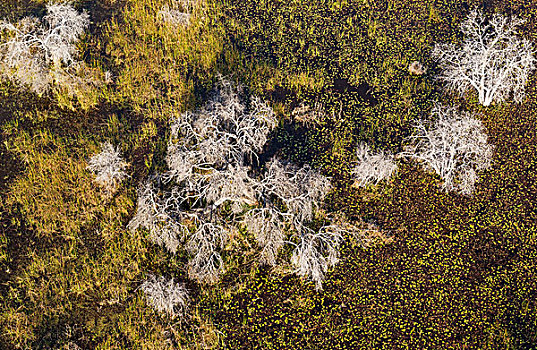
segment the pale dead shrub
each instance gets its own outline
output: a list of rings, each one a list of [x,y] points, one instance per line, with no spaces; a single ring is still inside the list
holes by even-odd
[[[427,168],[437,173],[443,180],[443,188],[447,191],[455,191],[468,196],[473,193],[477,176],[476,172],[490,167],[493,154],[493,146],[488,143],[487,131],[479,119],[470,113],[460,111],[453,107],[436,105],[432,112],[436,120],[429,122],[418,120],[414,128],[414,135],[410,137],[411,143],[401,155],[421,161]]]
[[[223,249],[225,243],[228,239],[229,234],[226,228],[221,225],[206,221],[199,221],[194,233],[190,235],[186,245],[186,250],[190,253],[191,257],[188,263],[188,272],[190,277],[202,282],[211,284],[216,282],[223,271],[223,262],[219,251]]]
[[[355,166],[352,171],[355,186],[362,187],[372,184],[377,184],[382,181],[389,179],[394,174],[397,169],[397,165],[395,161],[395,157],[389,153],[381,152],[373,154],[366,143],[360,143],[357,148],[357,161]]]
[[[165,24],[176,27],[177,26],[187,26],[191,23],[191,19],[193,12],[199,5],[200,0],[175,0],[168,4],[164,5],[157,13],[157,17],[165,23]]]
[[[291,112],[291,115],[295,121],[299,122],[308,126],[312,126],[312,125],[320,123],[320,122],[324,116],[324,111],[323,113],[322,106],[317,102],[312,106],[302,103]]]
[[[408,69],[411,74],[418,75],[422,75],[426,73],[426,68],[418,61],[414,61],[409,65]]]
[[[127,175],[125,171],[127,164],[121,156],[120,150],[119,146],[115,148],[110,142],[106,142],[101,145],[101,152],[93,156],[89,159],[87,169],[94,173],[96,175],[95,182],[111,193],[115,192],[118,186],[124,179]]]
[[[162,276],[156,277],[153,275],[149,275],[147,280],[142,283],[140,287],[150,305],[158,312],[166,314],[173,318],[178,317],[185,317],[188,310],[189,298],[188,292],[184,286],[174,282],[173,278],[168,280]]]

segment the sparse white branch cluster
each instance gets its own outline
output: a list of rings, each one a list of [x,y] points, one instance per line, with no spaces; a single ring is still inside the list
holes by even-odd
[[[160,182],[160,176],[154,176],[148,179],[138,190],[137,213],[131,220],[128,225],[128,229],[132,231],[142,228],[146,229],[149,233],[149,239],[156,244],[163,246],[171,252],[175,253],[182,239],[186,236],[188,229],[180,220],[177,220],[172,216],[177,214],[174,203],[169,199],[174,197],[169,195],[168,201],[163,197],[164,195],[157,186]]]
[[[328,225],[316,232],[308,228],[299,237],[299,241],[292,254],[291,261],[296,268],[296,273],[300,276],[308,278],[315,282],[317,289],[322,289],[322,282],[329,267],[333,266],[338,262],[339,254],[339,247],[344,237],[336,230],[330,230]]]
[[[223,269],[223,263],[222,258],[219,252],[223,249],[225,244],[228,239],[228,232],[227,228],[216,223],[211,222],[208,220],[198,222],[195,231],[190,236],[186,245],[186,250],[191,256],[188,266],[188,271],[190,276],[195,279],[209,283],[215,283]]]
[[[165,23],[172,26],[187,26],[190,24],[192,13],[199,3],[198,0],[178,0],[172,1],[170,5],[164,5],[156,15]]]
[[[463,194],[470,195],[474,190],[474,185],[477,178],[476,172],[490,167],[493,153],[493,146],[488,144],[486,129],[481,122],[468,112],[462,112],[453,107],[438,105],[433,108],[432,114],[437,118],[434,122],[428,123],[420,120],[416,123],[414,134],[411,138],[411,144],[401,155],[422,161],[426,167],[437,173],[443,179],[443,188],[447,191],[454,190]]]
[[[390,153],[381,152],[374,154],[371,153],[370,148],[366,143],[360,143],[357,148],[357,163],[352,172],[355,182],[355,186],[362,187],[372,184],[376,184],[391,177],[397,169],[397,165],[395,161],[395,157]]]
[[[411,74],[418,75],[422,75],[426,73],[427,71],[423,64],[418,61],[414,61],[409,65],[408,69]]]
[[[254,234],[257,242],[261,250],[260,254],[261,258],[261,263],[273,266],[275,267],[279,250],[285,243],[286,236],[285,231],[285,224],[281,217],[283,215],[280,210],[270,205],[250,210],[245,214],[243,221],[249,231]]]
[[[534,49],[532,43],[525,39],[519,39],[516,35],[516,28],[525,21],[514,17],[508,19],[496,13],[488,22],[483,16],[481,12],[474,9],[460,27],[465,37],[461,47],[450,44],[437,44],[432,51],[432,56],[438,60],[442,72],[439,78],[445,82],[448,88],[458,91],[461,95],[473,88],[477,91],[479,100],[482,105],[489,106],[493,101],[501,102],[512,96],[516,102],[521,102],[525,93],[525,86],[531,72],[535,67]]]
[[[142,283],[140,287],[145,295],[148,302],[155,310],[161,313],[164,313],[172,317],[184,317],[188,310],[189,296],[186,288],[182,285],[175,283],[173,279],[167,280],[162,276],[158,277],[158,278],[153,275],[149,275],[147,280]]]
[[[227,81],[221,80],[213,98],[201,109],[195,113],[187,112],[171,123],[171,137],[166,160],[170,169],[168,175],[180,182],[194,173],[219,169],[224,169],[230,164],[238,169],[242,167],[246,158],[256,157],[266,142],[268,133],[276,126],[276,119],[274,113],[270,107],[256,97],[252,99],[250,109],[246,112],[246,105],[240,101],[238,93]]]
[[[279,248],[283,246],[287,239],[295,246],[291,261],[299,275],[310,279],[315,282],[318,289],[322,288],[322,280],[328,268],[337,262],[338,250],[342,237],[338,232],[327,233],[325,225],[316,231],[312,229],[311,224],[322,200],[330,188],[330,181],[325,177],[312,170],[309,166],[299,167],[273,159],[268,165],[263,178],[258,181],[256,192],[260,206],[247,213],[244,221],[249,231],[253,232],[261,249],[262,262],[275,266]]]
[[[275,265],[281,247],[287,243],[294,245],[292,261],[299,275],[312,279],[319,289],[326,270],[337,261],[339,243],[343,240],[342,231],[334,230],[331,225],[313,224],[320,205],[330,186],[330,181],[307,166],[299,167],[274,159],[267,163],[264,173],[256,175],[249,165],[256,161],[266,142],[269,133],[277,124],[275,114],[267,104],[255,97],[244,103],[241,87],[221,78],[211,99],[201,108],[193,112],[186,112],[171,122],[171,133],[166,160],[170,170],[149,180],[139,191],[137,212],[129,224],[129,229],[134,230],[140,227],[147,229],[153,242],[163,245],[171,252],[176,252],[183,240],[185,249],[190,256],[188,267],[190,277],[206,283],[215,283],[223,269],[223,260],[221,253],[232,232],[243,225],[254,234],[261,251],[261,262]]]
[[[296,219],[297,226],[304,222],[310,222],[313,218],[314,210],[317,209],[323,198],[330,188],[330,181],[325,177],[316,172],[308,166],[298,167],[292,164],[285,164],[277,159],[273,159],[267,166],[267,170],[263,178],[260,183],[260,189],[258,192],[263,202],[268,203],[276,197],[287,209],[287,213],[293,215]]]
[[[322,106],[319,102],[315,102],[313,106],[307,105],[302,103],[291,112],[291,114],[295,121],[302,123],[306,125],[311,125],[319,123],[325,114],[323,110]]]
[[[47,13],[41,20],[28,16],[15,24],[4,21],[0,22],[0,29],[11,32],[12,36],[8,41],[1,46],[1,71],[10,78],[30,87],[30,89],[38,93],[42,93],[48,90],[54,79],[53,71],[58,75],[63,69],[76,63],[76,43],[89,25],[89,16],[86,12],[78,13],[70,4],[65,3],[61,4],[50,4],[46,5]]]
[[[315,282],[317,289],[322,289],[322,282],[326,273],[330,267],[335,265],[339,259],[339,248],[345,238],[350,238],[363,247],[369,246],[379,241],[389,241],[389,238],[376,226],[372,224],[368,224],[365,228],[357,226],[349,222],[342,215],[336,215],[331,217],[327,217],[329,224],[323,226],[318,230],[313,230],[308,227],[304,227],[300,235],[294,238],[299,240],[292,254],[291,261],[295,267],[295,272],[300,276],[308,278]]]
[[[115,148],[111,143],[107,142],[101,145],[101,152],[91,157],[88,163],[87,169],[91,171],[96,175],[95,182],[111,193],[115,191],[117,187],[127,175],[125,171],[127,164],[122,158],[119,147]]]

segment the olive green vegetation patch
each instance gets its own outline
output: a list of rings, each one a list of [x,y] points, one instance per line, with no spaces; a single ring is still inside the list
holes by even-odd
[[[147,271],[178,273],[184,261],[174,263],[164,251],[148,245],[144,232],[127,232],[125,225],[129,215],[134,209],[135,187],[133,176],[126,180],[112,196],[96,186],[91,173],[86,170],[87,159],[99,150],[97,140],[118,139],[126,127],[121,120],[113,115],[107,120],[84,114],[87,119],[98,118],[91,124],[78,123],[66,132],[66,126],[56,118],[69,117],[73,123],[79,116],[68,110],[53,109],[45,111],[29,111],[18,119],[5,122],[2,133],[6,138],[4,151],[19,159],[22,164],[16,176],[2,190],[1,215],[2,230],[0,245],[1,286],[0,321],[2,328],[0,343],[3,348],[41,348],[64,349],[76,344],[82,348],[101,349],[159,349],[172,348],[178,342],[186,345],[186,335],[190,333],[190,340],[199,336],[209,337],[208,342],[218,338],[210,323],[203,315],[194,314],[191,327],[164,318],[152,311],[137,290]],[[126,150],[142,148],[153,154],[153,148],[148,145],[155,135],[144,124],[123,139]],[[129,157],[129,171],[143,173],[147,162]],[[193,327],[204,328],[199,333]]]
[[[210,1],[197,11],[189,28],[164,26],[155,18],[165,1],[153,0],[76,2],[76,7],[87,9],[93,19],[91,33],[81,44],[86,62],[102,73],[108,71],[112,80],[76,99],[63,95],[37,98],[8,83],[1,84],[0,105],[1,142],[0,206],[0,348],[70,348],[73,343],[84,349],[152,349],[187,348],[274,349],[448,348],[527,349],[537,346],[537,205],[537,81],[533,77],[525,103],[481,108],[472,93],[462,98],[445,94],[435,80],[435,66],[428,55],[434,42],[460,41],[458,25],[471,7],[484,2],[427,1]],[[135,209],[136,188],[149,174],[164,170],[169,119],[204,102],[218,72],[229,75],[272,103],[281,121],[260,159],[264,161],[273,155],[312,165],[333,178],[334,189],[326,202],[326,211],[343,211],[351,219],[371,221],[391,233],[391,241],[363,250],[347,244],[342,250],[341,261],[327,277],[322,291],[290,274],[257,267],[250,253],[235,260],[225,255],[233,267],[216,287],[201,286],[186,279],[184,252],[172,256],[147,241],[144,232],[127,232],[125,226]],[[440,192],[439,179],[404,161],[391,183],[362,190],[351,187],[350,171],[357,141],[367,141],[373,148],[399,152],[415,118],[426,118],[435,99],[480,113],[496,152],[492,169],[481,174],[475,195],[470,198]],[[149,272],[186,282],[192,297],[192,315],[187,325],[152,312],[137,288]],[[85,169],[89,157],[107,140],[120,147],[127,163],[129,176],[110,197],[94,184],[92,174]],[[531,1],[485,1],[486,12],[516,13],[527,20],[520,34],[536,40],[537,6]],[[7,2],[0,14],[20,17],[43,10],[41,1]],[[319,121],[307,124],[294,119],[291,112],[302,104],[321,105],[325,113]],[[428,71],[422,76],[411,75],[407,67],[414,59],[424,64]],[[230,250],[244,249],[242,240]]]

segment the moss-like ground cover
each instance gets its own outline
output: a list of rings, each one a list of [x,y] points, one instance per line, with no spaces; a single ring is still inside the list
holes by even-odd
[[[457,27],[473,6],[480,6],[488,13],[516,14],[526,20],[519,33],[537,43],[537,4],[533,1],[320,0],[316,1],[210,0],[198,9],[190,26],[172,28],[160,25],[155,19],[165,0],[99,0],[74,2],[76,8],[87,10],[93,20],[90,30],[79,46],[85,62],[95,69],[112,72],[113,82],[70,97],[59,91],[40,98],[5,80],[0,89],[0,349],[68,349],[76,345],[83,349],[155,349],[194,348],[269,349],[531,349],[537,348],[537,76],[530,78],[525,102],[480,107],[474,93],[462,98],[445,93],[434,78],[436,68],[429,55],[433,43],[462,40]],[[259,266],[246,240],[238,239],[226,248],[227,273],[216,286],[203,286],[187,280],[184,252],[173,256],[148,241],[143,232],[131,233],[125,227],[135,210],[137,185],[151,173],[164,170],[169,117],[203,104],[220,71],[269,101],[281,120],[261,158],[276,154],[298,163],[308,163],[331,177],[334,188],[326,203],[326,211],[342,211],[351,219],[374,222],[392,235],[385,242],[364,250],[349,243],[342,250],[340,263],[328,274],[322,291],[284,271]],[[359,190],[351,186],[350,170],[356,143],[366,140],[373,148],[400,152],[414,119],[427,116],[435,100],[478,112],[496,149],[492,168],[481,174],[473,198],[441,192],[438,178],[403,160],[397,174],[389,184]],[[186,283],[192,298],[192,315],[187,324],[158,315],[147,304],[138,288],[148,273],[164,275]],[[99,189],[85,168],[89,158],[105,140],[120,145],[129,165],[129,177],[111,198]],[[1,0],[0,17],[17,20],[30,14],[43,15],[43,1]],[[303,124],[293,120],[290,113],[302,103],[323,105],[327,115],[319,123]],[[429,69],[424,76],[409,75],[408,65],[417,59]]]

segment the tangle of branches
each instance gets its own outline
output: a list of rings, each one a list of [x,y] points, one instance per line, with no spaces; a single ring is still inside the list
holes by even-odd
[[[438,105],[434,107],[432,114],[437,118],[432,122],[416,121],[414,134],[411,138],[411,143],[401,155],[419,160],[424,163],[427,168],[437,173],[443,179],[443,188],[447,191],[453,190],[466,195],[473,193],[477,176],[477,171],[490,168],[493,152],[493,146],[488,143],[486,129],[481,122],[468,112],[462,112],[453,107]]]
[[[222,254],[231,232],[243,225],[254,235],[260,250],[260,262],[276,266],[280,250],[286,244],[293,246],[291,262],[299,275],[310,279],[321,289],[325,272],[337,262],[339,246],[347,229],[339,228],[325,219],[316,220],[323,200],[330,188],[330,180],[307,166],[300,167],[275,159],[268,162],[264,169],[252,170],[270,132],[277,124],[276,116],[269,106],[258,98],[244,99],[241,87],[221,78],[212,97],[203,107],[193,112],[186,112],[171,122],[171,133],[166,160],[170,170],[147,181],[139,191],[137,212],[129,224],[129,229],[146,228],[152,241],[165,247],[174,254],[184,241],[184,247],[189,256],[188,270],[190,277],[206,283],[215,283],[224,269]]]
[[[438,60],[442,73],[439,78],[446,83],[448,87],[462,94],[473,88],[477,91],[479,102],[485,106],[489,106],[493,101],[502,102],[512,95],[513,99],[517,102],[521,102],[525,93],[525,86],[531,72],[535,67],[534,47],[529,40],[518,38],[516,34],[517,27],[525,21],[515,17],[509,19],[499,14],[495,14],[488,22],[479,10],[474,9],[460,27],[465,37],[461,47],[450,44],[437,44],[432,51],[432,56]]]
[[[89,15],[85,12],[79,13],[68,3],[50,4],[46,5],[47,14],[41,19],[30,17],[24,18],[15,24],[5,21],[0,22],[0,29],[11,33],[11,38],[1,45],[1,71],[10,78],[29,87],[32,91],[41,94],[49,90],[51,84],[58,80],[65,82],[72,80],[67,78],[70,74],[71,68],[79,69],[80,63],[76,58],[77,53],[76,44],[89,25]]]

